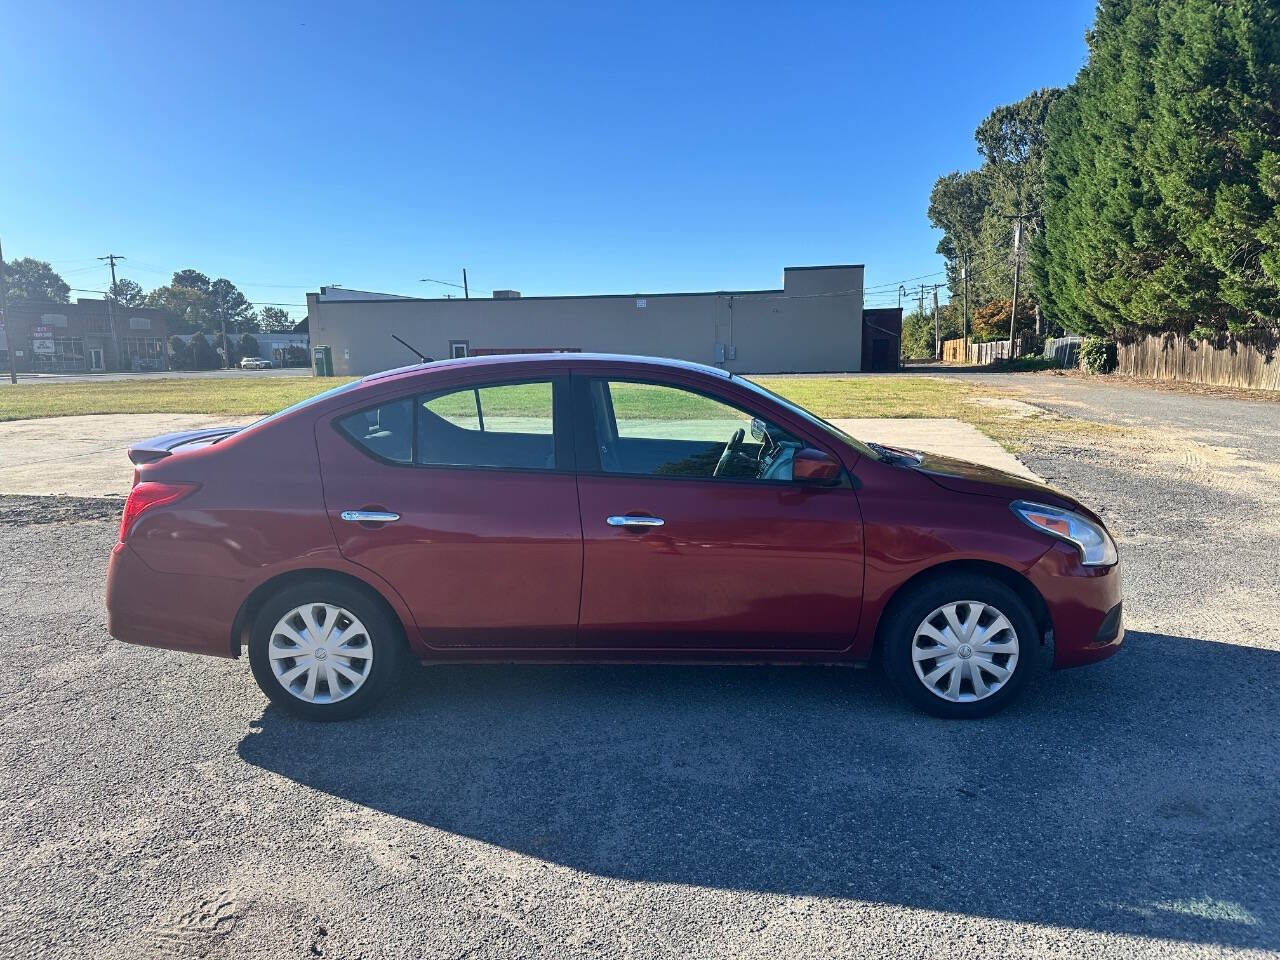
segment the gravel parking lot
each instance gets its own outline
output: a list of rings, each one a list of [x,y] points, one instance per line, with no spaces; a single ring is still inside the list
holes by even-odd
[[[308,725],[266,705],[244,664],[117,645],[104,634],[103,568],[115,534],[114,509],[67,500],[0,498],[0,634],[8,656],[0,687],[7,732],[0,745],[0,957],[479,957],[670,956],[677,957],[1274,956],[1280,953],[1280,563],[1280,467],[1263,434],[1212,430],[1218,398],[1200,398],[1203,430],[1138,426],[1032,443],[1028,466],[1101,509],[1118,538],[1126,571],[1128,645],[1099,667],[1051,675],[1010,711],[978,723],[947,723],[909,712],[874,671],[804,668],[414,667],[388,706],[349,725]]]

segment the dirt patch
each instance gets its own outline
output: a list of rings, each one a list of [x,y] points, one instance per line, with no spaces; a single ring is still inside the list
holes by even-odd
[[[1119,386],[1144,387],[1165,392],[1199,396],[1215,397],[1239,400],[1267,402],[1280,404],[1280,391],[1230,387],[1185,381],[1159,380],[1112,374],[1094,374],[1076,369],[1038,372],[1042,377],[1064,377],[1076,380]]]
[[[1029,403],[1009,397],[985,396],[974,398],[971,402],[990,409],[995,410],[1009,417],[1020,419],[1031,419],[1054,418],[1054,415],[1048,413],[1044,410]]]
[[[0,495],[0,526],[21,526],[56,523],[70,523],[109,520],[119,520],[123,510],[125,499],[121,497],[93,497]]]

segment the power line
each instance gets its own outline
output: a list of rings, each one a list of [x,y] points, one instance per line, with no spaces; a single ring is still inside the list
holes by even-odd
[[[885,283],[873,285],[865,288],[866,292],[876,291],[885,288],[894,288],[896,292],[897,286],[911,281],[925,279],[936,276],[943,275],[946,269],[930,273],[913,277],[906,278],[890,283]]]
[[[273,306],[296,307],[302,308],[307,306],[303,303],[257,301],[246,300],[245,302],[253,306]],[[106,296],[110,296],[109,291],[87,288],[76,288],[72,287],[68,289],[74,292],[87,292],[100,294]]]

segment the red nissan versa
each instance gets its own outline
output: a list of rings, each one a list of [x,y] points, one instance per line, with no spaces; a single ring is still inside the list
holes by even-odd
[[[254,676],[270,700],[306,718],[337,720],[368,709],[396,678],[407,653],[424,661],[545,661],[865,663],[878,651],[894,684],[915,705],[943,717],[979,717],[1004,707],[1042,666],[1071,667],[1106,658],[1122,644],[1120,573],[1115,545],[1097,515],[1063,494],[1016,476],[964,462],[861,442],[750,381],[702,365],[645,358],[561,353],[427,362],[342,385],[246,427],[158,437],[129,450],[138,470],[109,565],[107,595],[110,634],[126,642],[232,657],[246,647]]]

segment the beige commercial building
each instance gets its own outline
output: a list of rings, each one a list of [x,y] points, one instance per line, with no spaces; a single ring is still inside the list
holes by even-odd
[[[786,267],[781,288],[760,290],[549,297],[521,297],[517,291],[495,290],[491,297],[421,299],[327,287],[306,295],[311,347],[330,347],[335,375],[361,375],[412,362],[413,356],[391,336],[398,335],[432,358],[501,353],[575,351],[648,355],[697,361],[744,373],[854,371],[864,369],[863,265]],[[891,363],[897,363],[895,343]]]

